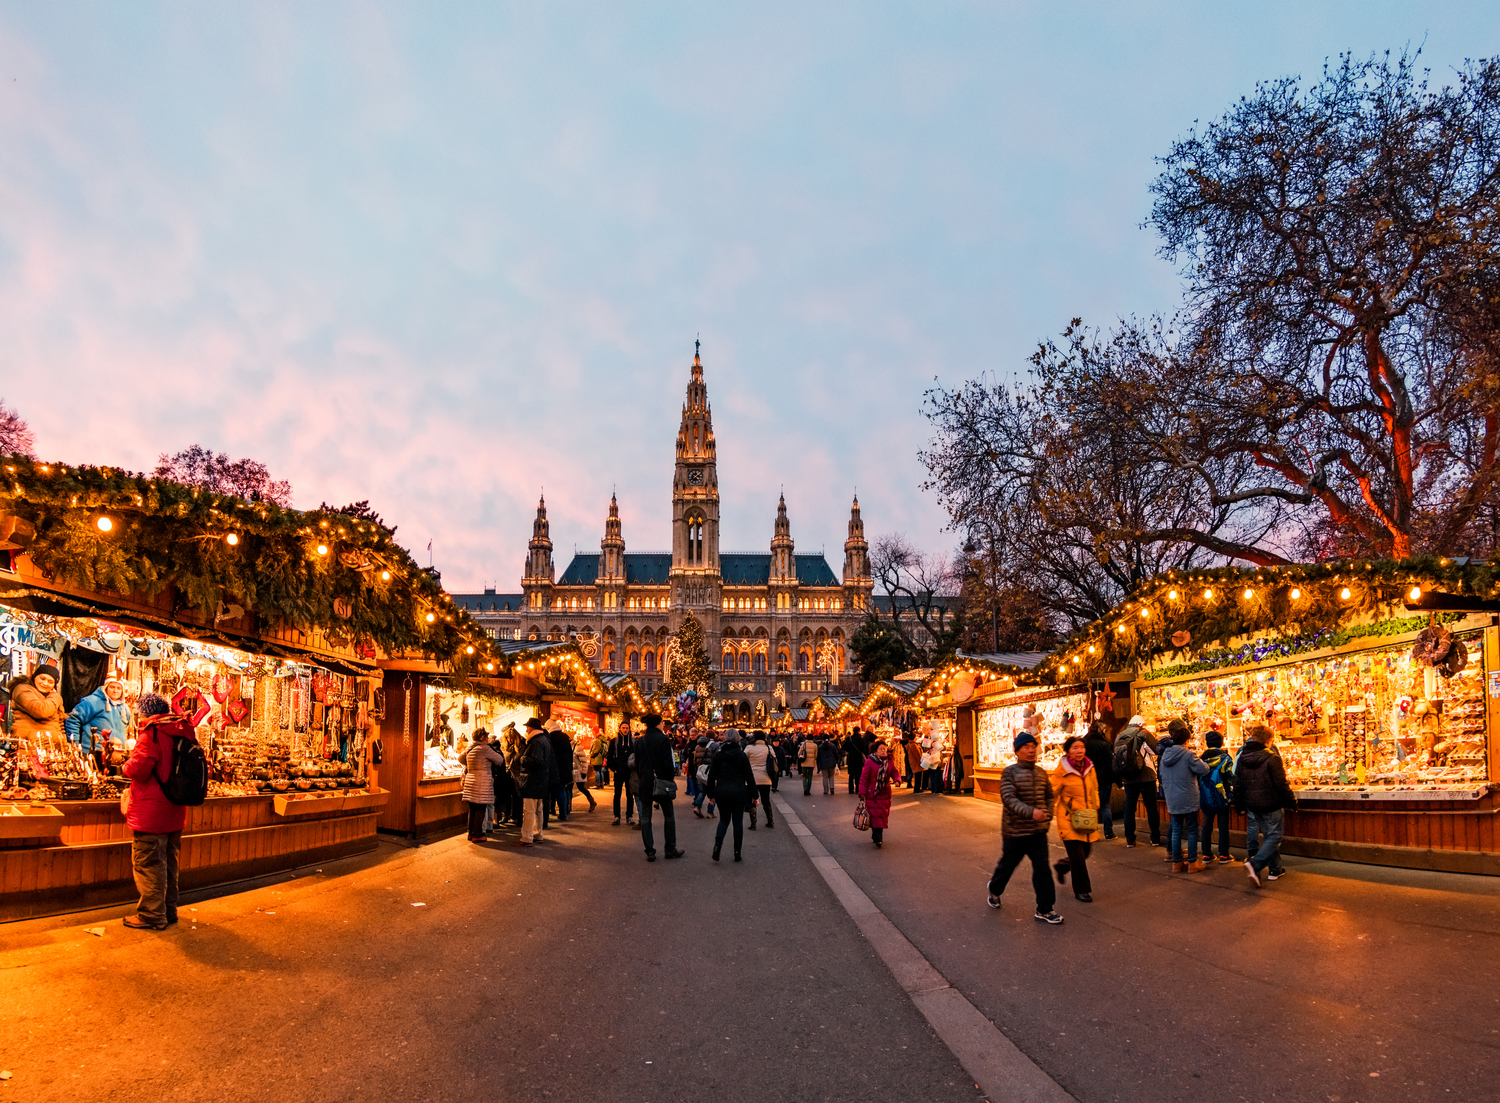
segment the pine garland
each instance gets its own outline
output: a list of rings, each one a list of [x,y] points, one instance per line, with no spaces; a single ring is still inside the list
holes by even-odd
[[[222,606],[239,605],[273,626],[322,630],[335,645],[373,644],[392,654],[414,653],[459,667],[480,661],[495,664],[495,674],[508,673],[510,664],[491,647],[486,634],[394,540],[392,530],[368,519],[330,511],[303,512],[107,467],[44,464],[14,454],[0,460],[0,507],[32,523],[37,533],[26,551],[34,564],[56,581],[83,589],[155,595],[174,585],[185,603],[211,622]]]

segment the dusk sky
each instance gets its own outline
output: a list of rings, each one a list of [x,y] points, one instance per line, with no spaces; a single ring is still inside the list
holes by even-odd
[[[925,548],[951,548],[942,511],[921,489],[922,391],[984,372],[1016,378],[1035,344],[1078,317],[1105,326],[1119,315],[1173,310],[1180,282],[1143,222],[1158,157],[1197,120],[1214,119],[1262,79],[1318,75],[1326,58],[1418,46],[1440,84],[1462,60],[1500,50],[1500,4],[1301,3],[1282,4],[561,4],[0,4],[0,396],[30,422],[43,458],[150,470],[158,455],[195,443],[262,461],[293,484],[299,508],[368,498],[425,565],[427,541],[449,589],[517,588],[538,494],[545,487],[560,572],[574,548],[597,551],[613,487],[630,550],[668,548],[673,438],[699,334],[717,434],[725,550],[767,549],[783,485],[799,552],[825,549],[838,570],[850,496],[857,485],[869,535],[900,530]]]

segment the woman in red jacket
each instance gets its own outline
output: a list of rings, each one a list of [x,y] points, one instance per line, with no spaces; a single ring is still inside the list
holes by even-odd
[[[179,887],[178,864],[187,808],[168,801],[160,784],[171,776],[173,765],[173,737],[196,738],[192,719],[174,714],[167,700],[156,693],[143,694],[136,707],[140,727],[136,746],[122,771],[131,781],[125,820],[133,832],[132,857],[134,880],[140,895],[137,914],[122,920],[127,927],[160,931],[177,921]]]
[[[888,827],[891,804],[891,771],[888,759],[889,749],[884,740],[878,740],[865,760],[858,790],[870,816],[872,841],[877,848],[883,847],[883,830]]]

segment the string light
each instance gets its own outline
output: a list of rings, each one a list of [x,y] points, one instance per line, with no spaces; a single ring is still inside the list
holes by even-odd
[[[1409,593],[1409,598],[1414,601],[1420,599],[1422,595],[1422,591],[1420,586],[1413,586]]]
[[[391,577],[391,572],[388,570],[383,570],[380,577],[382,581],[390,581]]]
[[[1204,598],[1210,600],[1213,598],[1213,592],[1212,588],[1207,588],[1204,592]]]
[[[1243,596],[1245,600],[1251,600],[1254,595],[1251,589],[1247,588],[1244,592]]]
[[[231,532],[226,535],[225,540],[229,546],[237,546],[240,539],[237,533]]]
[[[107,533],[111,531],[114,526],[112,519],[106,516],[102,516],[97,519],[96,524],[100,531]]]
[[[428,623],[434,623],[436,619],[436,615],[430,612],[426,614],[425,619]]]
[[[1341,599],[1348,600],[1352,597],[1351,591],[1348,587],[1345,587],[1341,590],[1340,595]]]
[[[329,550],[328,546],[324,544],[319,544],[316,549],[318,555],[325,556],[328,554]]]
[[[1294,600],[1299,600],[1301,597],[1301,592],[1299,588],[1293,588],[1290,593],[1290,597]]]

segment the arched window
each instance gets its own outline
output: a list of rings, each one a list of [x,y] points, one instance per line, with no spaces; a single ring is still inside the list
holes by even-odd
[[[656,656],[654,651],[646,651],[644,654],[644,670],[647,672],[654,672],[656,669]]]
[[[734,653],[727,651],[723,653],[721,661],[721,669],[725,672],[730,672],[734,670]]]
[[[615,652],[613,648],[608,648],[604,653],[604,668],[610,670],[615,670]]]
[[[750,672],[750,656],[748,652],[742,652],[739,657],[739,671],[746,673]]]
[[[784,647],[777,650],[777,673],[786,673],[790,671],[789,652]]]
[[[757,653],[754,657],[754,673],[763,674],[766,672],[766,657],[764,653]]]
[[[804,673],[808,672],[809,666],[809,656],[808,651],[804,650],[799,652],[798,661],[798,673]]]
[[[628,667],[629,671],[634,672],[639,669],[639,657],[637,652],[632,650],[628,654]]]
[[[704,519],[700,514],[692,513],[686,517],[686,563],[693,565],[701,565],[705,562],[704,551]]]

